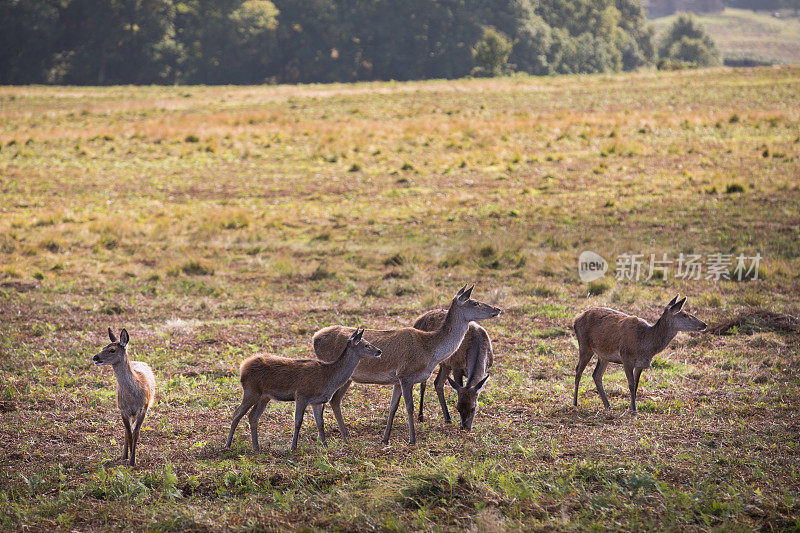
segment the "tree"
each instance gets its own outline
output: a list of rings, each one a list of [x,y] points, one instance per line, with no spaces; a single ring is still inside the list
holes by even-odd
[[[711,66],[720,64],[720,55],[713,41],[704,28],[693,14],[681,13],[669,28],[659,44],[659,57],[666,60],[689,64],[696,66]]]
[[[175,41],[173,24],[175,12],[173,0],[62,0],[59,4],[60,37],[55,49],[54,72],[60,73],[51,81],[59,83],[96,84],[119,83],[162,83],[174,81],[177,58],[180,54],[180,45]]]
[[[277,33],[279,11],[270,0],[178,0],[177,5],[176,29],[180,40],[186,49],[186,58],[181,70],[181,81],[193,83],[261,83],[278,72]]]
[[[477,66],[472,73],[479,76],[498,76],[503,74],[509,72],[508,59],[513,49],[513,45],[509,39],[502,33],[490,27],[483,29],[483,35],[480,41],[477,42],[472,52],[473,57]]]
[[[667,57],[671,60],[687,64],[698,66],[711,66],[719,64],[719,57],[710,50],[704,41],[700,39],[694,39],[683,35],[679,41],[673,43],[670,47]]]
[[[47,79],[47,74],[53,62],[54,48],[60,34],[59,11],[53,3],[46,0],[20,0],[16,1],[0,1],[0,83],[40,83]]]

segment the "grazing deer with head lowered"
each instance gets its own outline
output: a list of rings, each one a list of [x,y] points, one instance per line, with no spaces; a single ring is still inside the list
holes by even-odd
[[[661,316],[653,326],[641,318],[607,308],[597,307],[591,308],[578,315],[574,320],[573,325],[579,346],[579,361],[576,368],[575,387],[573,405],[577,406],[578,387],[582,372],[595,353],[599,359],[593,374],[597,389],[606,409],[610,407],[607,397],[602,385],[602,378],[607,366],[611,362],[622,364],[627,378],[630,392],[630,412],[636,415],[636,398],[641,372],[650,367],[653,357],[664,349],[679,331],[701,331],[706,329],[706,324],[690,314],[682,310],[686,297],[679,301],[677,294],[665,307]]]
[[[460,347],[447,359],[441,363],[434,385],[446,424],[452,423],[444,393],[445,380],[456,390],[458,396],[456,408],[461,418],[461,429],[471,430],[478,404],[478,398],[489,378],[488,369],[493,363],[492,343],[485,329],[473,321],[470,325]],[[430,311],[417,318],[412,327],[426,331],[432,331],[440,327],[446,316],[447,310],[440,309]],[[418,420],[423,422],[423,401],[427,382],[423,380],[420,384],[420,394]],[[450,378],[451,371],[454,379]],[[466,377],[466,383],[462,380]]]
[[[123,460],[128,459],[130,451],[129,465],[134,466],[137,446],[141,426],[148,410],[154,400],[155,394],[155,377],[149,365],[143,362],[131,361],[128,356],[127,347],[129,340],[129,335],[126,329],[122,330],[118,341],[109,327],[108,334],[111,342],[99,353],[92,358],[95,365],[112,365],[117,381],[117,402],[120,409],[125,431],[125,440]]]
[[[359,361],[379,359],[382,351],[361,338],[365,330],[357,330],[348,337],[338,357],[332,363],[313,359],[292,359],[269,355],[255,355],[243,360],[240,369],[240,380],[244,391],[242,403],[234,414],[226,446],[230,447],[236,427],[242,417],[250,410],[249,418],[253,451],[259,451],[258,434],[258,421],[270,400],[295,402],[294,429],[291,450],[296,449],[306,407],[311,403],[321,443],[327,447],[324,431],[323,414],[324,404],[330,401],[332,396],[351,376]]]
[[[330,402],[344,439],[347,440],[347,432],[341,413],[341,400],[352,382],[388,385],[394,385],[387,424],[382,441],[388,443],[394,419],[401,397],[404,398],[409,422],[409,444],[416,444],[414,420],[413,385],[427,380],[437,365],[449,357],[458,348],[467,332],[470,322],[495,317],[501,313],[500,309],[470,298],[474,286],[468,289],[465,284],[455,296],[440,327],[433,331],[424,331],[411,327],[388,330],[366,330],[364,334],[369,341],[382,350],[384,356],[379,360],[365,360],[358,364],[352,377],[332,397]],[[353,329],[337,325],[321,329],[313,335],[314,353],[322,360],[332,360]]]

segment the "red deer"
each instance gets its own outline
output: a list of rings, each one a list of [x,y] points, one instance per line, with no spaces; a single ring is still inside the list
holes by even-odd
[[[129,335],[126,329],[122,330],[118,341],[109,327],[108,334],[111,342],[99,353],[92,358],[95,365],[112,365],[117,380],[117,401],[121,414],[125,430],[125,439],[123,460],[127,460],[130,452],[129,464],[134,467],[140,429],[149,408],[153,403],[155,395],[155,377],[149,365],[143,362],[131,361],[126,350],[129,340]]]
[[[459,348],[447,359],[441,363],[434,385],[446,423],[452,423],[445,398],[444,387],[446,380],[457,391],[456,409],[461,417],[461,428],[467,430],[471,430],[477,409],[479,396],[488,381],[488,369],[493,363],[493,351],[491,341],[485,329],[476,323],[471,323]],[[440,309],[430,311],[417,318],[413,327],[426,331],[432,331],[440,326],[447,314],[447,310]],[[420,395],[418,420],[423,422],[423,401],[426,388],[426,380],[420,383]],[[452,371],[454,379],[449,378]]]
[[[416,441],[414,422],[413,386],[428,379],[437,365],[452,355],[460,345],[469,327],[470,322],[495,317],[501,313],[500,309],[470,298],[474,286],[467,290],[465,284],[453,299],[441,327],[429,332],[410,327],[387,330],[365,330],[364,337],[383,351],[383,357],[379,360],[365,360],[358,364],[353,375],[331,399],[331,404],[343,438],[347,440],[347,433],[341,413],[341,401],[352,381],[371,384],[394,385],[388,418],[382,441],[388,443],[394,419],[401,397],[404,398],[409,422],[409,444],[414,445]],[[337,325],[322,329],[315,333],[313,339],[314,351],[319,359],[329,361],[334,359],[353,329]]]
[[[705,331],[706,324],[687,312],[681,310],[686,300],[685,296],[680,302],[677,295],[665,307],[661,316],[653,326],[641,318],[608,308],[598,307],[590,308],[577,316],[572,324],[579,344],[579,361],[576,368],[575,387],[573,405],[577,406],[578,387],[582,373],[594,354],[598,355],[598,362],[593,374],[598,393],[607,409],[610,405],[601,381],[607,366],[611,362],[622,364],[626,375],[630,392],[630,412],[636,414],[636,397],[641,371],[650,367],[653,357],[664,349],[679,331]]]
[[[366,359],[371,360],[380,358],[381,351],[362,338],[364,330],[356,330],[346,339],[346,343],[335,360],[327,363],[316,359],[292,359],[269,355],[254,355],[244,360],[240,367],[240,380],[244,391],[242,402],[235,412],[225,447],[230,447],[236,427],[243,416],[249,411],[252,445],[255,452],[259,450],[257,422],[270,400],[295,402],[294,429],[291,450],[296,449],[306,407],[311,403],[320,441],[327,447],[324,431],[323,414],[324,404],[330,401],[332,396],[351,376],[359,361]]]

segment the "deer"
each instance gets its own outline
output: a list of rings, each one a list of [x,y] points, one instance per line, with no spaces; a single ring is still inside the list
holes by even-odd
[[[235,430],[241,418],[249,411],[252,446],[255,452],[259,452],[258,429],[259,418],[271,400],[295,402],[294,427],[291,450],[296,450],[300,431],[307,406],[311,404],[318,432],[319,440],[327,447],[324,429],[323,414],[324,405],[329,402],[336,391],[348,380],[359,363],[364,360],[375,360],[381,357],[381,350],[362,338],[364,329],[356,329],[347,339],[337,358],[330,362],[313,359],[294,359],[265,354],[252,355],[240,364],[240,379],[243,389],[243,399],[234,414],[225,447],[230,448]]]
[[[440,363],[438,373],[434,385],[446,424],[452,423],[445,398],[444,390],[445,382],[448,382],[457,393],[457,402],[456,407],[461,419],[461,429],[471,431],[478,404],[478,398],[485,387],[489,376],[487,372],[493,363],[493,351],[491,341],[485,329],[475,322],[469,324],[468,330],[459,348],[447,359]],[[438,328],[446,317],[447,309],[430,310],[416,319],[412,327],[426,331],[432,331]],[[423,404],[427,381],[421,381],[420,386],[418,421],[424,421]],[[450,378],[451,371],[455,379]],[[462,380],[467,376],[466,383]]]
[[[136,452],[141,426],[149,409],[154,401],[156,382],[152,369],[147,363],[130,360],[127,349],[129,341],[129,334],[126,329],[122,329],[118,340],[109,327],[108,334],[111,342],[99,353],[91,357],[96,366],[111,365],[115,374],[117,385],[117,403],[120,410],[125,432],[125,440],[122,461],[129,460],[129,466],[135,466]]]
[[[475,285],[467,289],[466,283],[454,297],[440,326],[432,331],[424,331],[411,327],[383,330],[367,329],[364,334],[369,341],[382,350],[384,356],[379,360],[365,360],[359,363],[350,379],[332,397],[330,403],[340,429],[343,440],[348,441],[347,431],[341,412],[341,401],[353,381],[366,384],[393,385],[387,424],[381,442],[388,444],[394,420],[401,396],[405,402],[409,426],[408,443],[413,446],[417,443],[414,421],[413,385],[427,380],[438,365],[452,355],[462,343],[471,322],[497,317],[502,311],[498,308],[470,298]],[[353,329],[338,324],[318,330],[312,338],[315,355],[322,360],[332,360]]]
[[[605,408],[609,409],[610,405],[602,384],[602,377],[610,362],[622,364],[626,375],[630,393],[630,413],[636,416],[636,397],[641,373],[645,368],[650,368],[653,357],[665,349],[679,331],[704,331],[707,325],[696,317],[682,310],[687,298],[679,299],[679,293],[665,306],[659,319],[652,325],[643,319],[604,307],[593,307],[581,313],[574,319],[573,326],[579,346],[579,359],[576,369],[575,386],[573,405],[577,407],[578,388],[582,373],[594,354],[598,355],[598,362],[593,373],[593,378]]]

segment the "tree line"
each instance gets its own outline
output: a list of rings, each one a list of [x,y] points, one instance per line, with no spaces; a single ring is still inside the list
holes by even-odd
[[[0,0],[0,84],[50,83],[55,84],[228,84],[319,82],[343,82],[363,80],[454,78],[470,75],[494,75],[514,71],[538,75],[632,70],[657,61],[657,47],[639,0],[134,0]]]
[[[652,32],[647,28],[643,10],[636,0],[350,0],[0,0],[0,83],[135,84],[209,83],[318,82],[394,79],[454,78],[468,75],[476,68],[488,66],[476,63],[475,48],[499,35],[511,47],[505,68],[537,74],[614,71],[637,68],[654,60]]]

